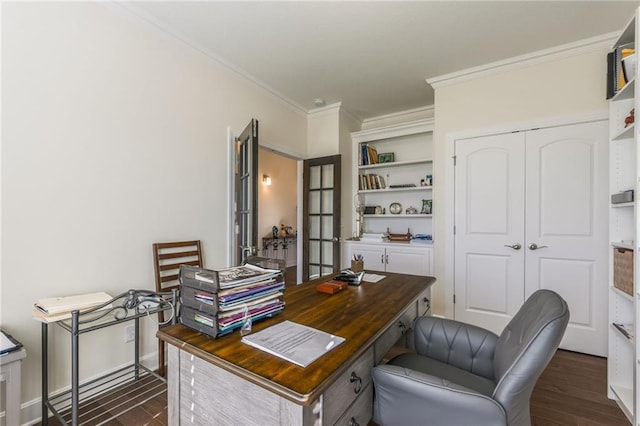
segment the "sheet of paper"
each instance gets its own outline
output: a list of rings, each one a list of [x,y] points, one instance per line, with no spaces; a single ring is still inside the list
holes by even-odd
[[[0,355],[16,350],[22,347],[22,344],[17,341],[0,330]]]
[[[256,348],[287,360],[300,366],[305,367],[320,357],[345,341],[345,339],[313,328],[292,322],[287,320],[256,333],[242,337],[243,342]]]
[[[385,278],[387,276],[370,273],[365,273],[362,279],[362,281],[372,283],[376,283]]]

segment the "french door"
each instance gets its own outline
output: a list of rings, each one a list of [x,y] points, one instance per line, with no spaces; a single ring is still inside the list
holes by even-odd
[[[340,248],[339,237],[340,233],[341,185],[341,155],[329,156],[307,160],[303,162],[303,261],[302,278],[304,281],[336,272],[340,269]]]
[[[235,245],[234,266],[243,263],[246,258],[257,253],[258,231],[258,195],[257,188],[258,152],[258,123],[257,119],[253,119],[236,140],[234,149],[235,155],[234,181],[235,191]]]
[[[456,319],[478,325],[499,333],[527,298],[537,289],[544,288],[556,291],[567,301],[571,316],[561,347],[572,350],[606,357],[607,345],[608,219],[607,158],[608,126],[606,120],[573,125],[457,140],[455,147],[455,233],[454,310]]]

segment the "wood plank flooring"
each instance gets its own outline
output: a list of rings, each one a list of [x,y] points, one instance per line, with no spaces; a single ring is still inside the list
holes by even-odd
[[[613,401],[607,398],[607,373],[606,358],[591,356],[563,350],[559,350],[540,377],[532,394],[530,405],[533,426],[554,426],[558,425],[577,426],[593,426],[598,425],[609,426],[622,426],[630,424],[624,414]]]

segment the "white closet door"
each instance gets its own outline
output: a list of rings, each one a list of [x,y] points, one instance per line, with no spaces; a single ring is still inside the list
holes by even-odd
[[[503,135],[489,136],[456,141],[455,200],[455,318],[500,333],[528,295],[541,288],[552,289],[560,294],[568,303],[571,317],[561,348],[602,356],[607,354],[607,301],[608,264],[607,213],[608,209],[607,154],[608,127],[606,121],[600,121]],[[505,247],[520,244],[520,249]]]
[[[556,291],[567,301],[570,311],[570,322],[561,346],[565,349],[602,356],[607,356],[607,331],[608,231],[607,227],[608,201],[607,165],[608,161],[608,124],[604,121],[531,131],[526,133],[526,203],[525,296],[530,296],[536,289],[544,288]]]
[[[523,303],[524,297],[524,240],[524,133],[511,133],[456,141],[455,196],[455,318],[461,321],[471,323],[499,333]]]

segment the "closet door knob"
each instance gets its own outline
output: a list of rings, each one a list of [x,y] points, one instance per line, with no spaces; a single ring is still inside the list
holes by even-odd
[[[528,247],[530,250],[535,251],[535,250],[548,247],[548,246],[545,245],[539,246],[535,243],[531,243]]]
[[[511,248],[515,250],[519,250],[522,246],[518,243],[516,243],[512,245],[508,245],[506,244],[503,246]]]

